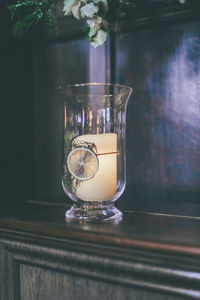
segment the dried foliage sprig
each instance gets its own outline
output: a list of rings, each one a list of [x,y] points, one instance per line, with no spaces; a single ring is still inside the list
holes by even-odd
[[[63,0],[63,11],[65,16],[73,15],[78,20],[85,20],[88,27],[88,37],[91,44],[95,48],[103,44],[106,40],[109,31],[113,30],[115,31],[119,29],[118,22],[120,19],[125,17],[126,11],[137,6],[138,0]],[[21,38],[35,25],[42,21],[47,28],[49,32],[58,33],[57,20],[55,13],[55,8],[59,0],[13,0],[18,2],[9,5],[8,7],[11,12],[11,16],[14,22],[13,29],[13,33],[16,38]],[[187,1],[185,0],[175,0],[183,4]]]
[[[15,37],[18,38],[22,38],[29,30],[32,26],[38,24],[42,20],[50,32],[58,32],[57,24],[56,21],[56,17],[54,13],[55,5],[56,7],[56,2],[51,0],[43,0],[39,1],[35,0],[24,0],[20,1],[18,0],[17,3],[12,4],[8,6],[8,8],[11,12],[11,17],[14,23],[12,32]]]

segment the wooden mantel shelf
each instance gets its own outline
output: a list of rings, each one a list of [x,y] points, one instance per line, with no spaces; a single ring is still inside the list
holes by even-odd
[[[164,253],[181,254],[200,256],[200,218],[196,217],[186,217],[152,213],[132,212],[125,212],[123,220],[116,223],[108,221],[82,222],[67,221],[65,218],[65,207],[53,207],[45,205],[28,205],[25,209],[18,211],[1,211],[0,216],[0,234],[15,232],[16,236],[22,234],[25,236],[33,236],[37,238],[52,240],[56,239],[63,244],[69,240],[115,247],[132,250],[139,249],[155,251],[159,251]]]
[[[12,256],[15,262],[47,267],[53,270],[86,276],[90,278],[136,288],[150,290],[157,293],[169,293],[181,297],[200,299],[200,219],[196,218],[134,212],[124,213],[124,219],[118,224],[110,222],[87,222],[79,223],[65,221],[65,207],[49,207],[45,205],[30,205],[26,209],[13,212],[12,210],[0,213],[0,243]]]

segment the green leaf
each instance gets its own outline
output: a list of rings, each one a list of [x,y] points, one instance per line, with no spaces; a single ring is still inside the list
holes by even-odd
[[[44,17],[44,23],[47,28],[49,33],[55,32],[54,33],[58,34],[57,20],[54,14],[53,14],[51,9],[49,9],[46,13]]]
[[[19,3],[9,5],[8,8],[10,10],[16,11],[17,10],[20,8],[35,6],[41,6],[43,5],[42,2],[36,1],[30,1],[29,0],[22,2],[17,2]]]
[[[33,12],[25,16],[15,23],[13,29],[13,33],[16,38],[22,38],[31,27],[32,25],[37,24],[42,17],[43,17],[43,13],[41,9],[38,9]]]
[[[27,0],[23,2],[17,2],[16,4],[12,4],[8,6],[8,8],[11,12],[11,19],[14,19],[14,17],[17,12],[21,12],[25,10],[23,9],[29,10],[29,12],[30,14],[32,10],[33,11],[38,7],[39,9],[42,5],[42,3],[38,1],[32,0]]]

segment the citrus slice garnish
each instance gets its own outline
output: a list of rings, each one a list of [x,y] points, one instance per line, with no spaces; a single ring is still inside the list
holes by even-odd
[[[67,165],[70,172],[76,179],[81,180],[88,180],[94,177],[98,170],[99,165],[97,156],[96,155],[93,151],[87,148],[82,147],[78,147],[78,148],[73,149],[69,154],[67,158]]]

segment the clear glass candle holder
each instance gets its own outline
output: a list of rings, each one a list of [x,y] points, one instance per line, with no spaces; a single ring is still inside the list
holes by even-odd
[[[62,185],[65,193],[74,203],[66,213],[67,219],[76,219],[89,220],[94,219],[117,220],[122,218],[122,212],[114,206],[114,202],[119,198],[125,189],[126,179],[126,162],[125,139],[126,117],[126,109],[128,101],[132,91],[130,87],[120,85],[95,83],[86,83],[67,86],[60,89],[64,110],[64,147],[63,168]]]

